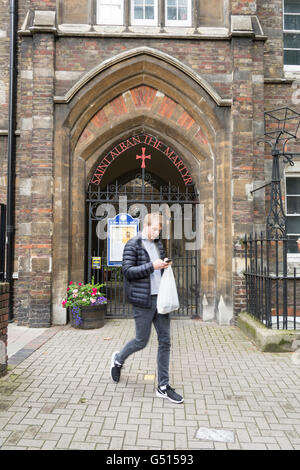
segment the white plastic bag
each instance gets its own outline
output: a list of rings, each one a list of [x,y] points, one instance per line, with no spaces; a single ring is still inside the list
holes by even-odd
[[[166,314],[179,309],[179,302],[176,285],[171,265],[165,269],[160,283],[158,295],[157,300],[157,309],[158,313],[162,314]]]

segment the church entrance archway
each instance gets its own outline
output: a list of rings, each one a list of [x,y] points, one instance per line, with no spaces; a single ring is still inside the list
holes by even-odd
[[[108,299],[107,316],[112,317],[126,317],[132,315],[132,307],[126,300],[121,263],[111,264],[108,251],[112,242],[109,238],[107,226],[108,219],[112,219],[118,214],[128,213],[133,219],[137,219],[140,230],[146,213],[160,211],[166,221],[161,236],[168,257],[173,259],[173,270],[176,281],[180,304],[180,309],[173,314],[177,316],[200,317],[200,276],[199,265],[201,238],[201,227],[199,197],[189,170],[182,157],[172,148],[156,136],[145,133],[130,136],[117,144],[105,154],[93,169],[90,176],[86,195],[87,223],[85,280],[106,284],[103,289]],[[124,231],[123,244],[129,239],[130,235]]]
[[[232,286],[233,278],[232,246],[231,111],[231,101],[221,97],[214,88],[192,70],[160,52],[147,48],[139,48],[125,52],[111,61],[105,61],[87,73],[63,96],[56,97],[55,139],[53,265],[53,284],[52,295],[53,323],[58,324],[66,322],[66,311],[60,306],[67,282],[82,282],[87,275],[88,233],[88,222],[94,223],[88,215],[89,202],[97,207],[98,194],[104,198],[110,193],[115,198],[109,188],[118,187],[118,197],[122,196],[121,192],[135,191],[146,184],[142,177],[135,178],[136,174],[142,172],[141,163],[145,162],[145,177],[156,183],[148,185],[150,193],[163,194],[170,192],[172,199],[166,201],[169,208],[177,192],[183,197],[178,206],[188,207],[188,203],[184,204],[184,198],[194,190],[201,204],[191,203],[195,213],[200,206],[203,210],[203,239],[197,260],[198,268],[198,310],[202,319],[209,320],[220,317],[230,320],[233,306]],[[133,138],[141,134],[149,137],[142,145],[133,145]],[[93,190],[91,196],[94,200],[88,201],[87,189]],[[134,199],[128,206],[144,201],[140,194],[138,202]],[[96,242],[91,241],[91,255]],[[104,245],[101,253],[104,259],[106,250]],[[175,237],[172,246],[179,242]],[[97,178],[89,188],[93,177]]]

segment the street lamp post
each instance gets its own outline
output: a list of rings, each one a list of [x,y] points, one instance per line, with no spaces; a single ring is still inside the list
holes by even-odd
[[[293,157],[300,154],[287,152],[286,150],[288,142],[293,139],[297,139],[297,135],[300,127],[300,113],[297,112],[287,107],[282,107],[265,113],[264,120],[264,133],[265,137],[257,142],[263,142],[269,144],[272,150],[272,180],[264,185],[251,191],[252,193],[267,186],[271,185],[270,209],[267,217],[266,226],[266,234],[268,239],[287,239],[286,217],[283,205],[280,178],[280,157],[283,157],[283,162],[294,166]]]
[[[297,139],[300,123],[300,113],[297,112],[287,107],[283,107],[265,113],[264,120],[264,131],[265,138],[258,141],[270,144],[272,151],[272,180],[259,188],[254,189],[252,193],[267,186],[271,185],[270,206],[269,212],[266,221],[266,233],[267,243],[276,239],[276,248],[281,240],[283,250],[282,265],[282,277],[278,270],[278,255],[276,255],[276,279],[280,277],[283,281],[282,287],[283,305],[283,327],[286,329],[288,325],[288,317],[287,302],[288,298],[287,279],[287,218],[284,210],[282,196],[280,180],[280,157],[283,157],[283,162],[294,166],[293,157],[300,154],[287,152],[287,145],[289,141]]]

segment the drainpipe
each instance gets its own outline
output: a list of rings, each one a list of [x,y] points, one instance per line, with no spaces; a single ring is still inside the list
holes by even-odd
[[[15,171],[16,149],[16,110],[17,70],[17,0],[10,0],[10,55],[9,78],[9,98],[8,121],[8,154],[7,177],[7,213],[6,236],[7,247],[6,268],[6,280],[9,284],[9,321],[13,321],[13,271],[14,249],[14,227]]]

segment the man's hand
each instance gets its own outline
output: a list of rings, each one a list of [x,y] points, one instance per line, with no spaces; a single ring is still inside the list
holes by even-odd
[[[157,259],[157,260],[153,262],[153,266],[154,270],[158,270],[167,268],[168,267],[170,263],[167,263],[161,260],[162,259]]]

